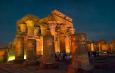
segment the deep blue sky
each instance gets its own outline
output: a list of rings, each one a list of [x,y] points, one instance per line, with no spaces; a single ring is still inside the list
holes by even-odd
[[[57,9],[58,9],[63,13],[69,16],[73,19],[73,22],[77,32],[85,32],[88,34],[88,38],[92,40],[104,39],[108,41],[109,40],[115,39],[115,0],[0,0],[0,45],[5,45],[11,41],[15,37],[16,27],[16,21],[25,15],[29,13],[31,13],[40,17],[41,18],[42,18],[48,15],[52,10]]]

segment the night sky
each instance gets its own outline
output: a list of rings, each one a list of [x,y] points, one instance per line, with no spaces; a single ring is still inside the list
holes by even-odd
[[[85,32],[88,34],[88,38],[92,40],[104,39],[108,41],[110,41],[113,39],[115,39],[115,0],[0,0],[0,47],[2,44],[2,46],[6,45],[11,41],[12,41],[15,36],[16,28],[16,21],[18,20],[25,15],[30,13],[39,17],[42,18],[48,15],[52,10],[57,9],[58,9],[63,13],[71,17],[73,20],[74,27],[75,27],[77,32]]]

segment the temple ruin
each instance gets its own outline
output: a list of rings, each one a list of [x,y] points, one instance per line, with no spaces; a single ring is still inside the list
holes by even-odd
[[[63,53],[70,54],[71,52],[72,46],[71,46],[72,41],[71,38],[74,34],[75,36],[75,28],[73,27],[72,20],[70,17],[63,14],[57,10],[55,10],[51,12],[51,14],[46,17],[41,19],[33,15],[29,14],[25,16],[19,20],[18,20],[16,25],[17,27],[15,41],[14,40],[15,46],[15,60],[24,60],[24,54],[26,54],[26,59],[31,63],[36,61],[36,59],[41,58],[42,62],[44,61],[44,63],[50,63],[54,62],[54,56],[56,56],[52,54],[56,54]],[[45,60],[42,60],[43,59]]]

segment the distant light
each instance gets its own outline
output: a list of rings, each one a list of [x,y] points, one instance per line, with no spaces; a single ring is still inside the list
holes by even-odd
[[[8,59],[8,61],[11,61],[15,60],[15,55],[11,56],[9,56]],[[27,59],[27,57],[28,56],[24,55],[24,59]]]
[[[8,62],[9,61],[15,60],[15,56],[9,56],[8,58]]]
[[[103,52],[105,54],[108,52]]]
[[[24,56],[24,59],[27,59],[26,53]]]

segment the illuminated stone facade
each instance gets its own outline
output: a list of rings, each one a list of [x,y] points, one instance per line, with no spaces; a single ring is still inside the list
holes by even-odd
[[[111,45],[111,49],[113,54],[114,53],[115,55],[115,40],[112,40]]]
[[[104,40],[100,40],[96,42],[97,46],[97,47],[99,50],[99,52],[104,52],[111,51],[111,48],[109,43],[108,43]]]
[[[87,43],[87,47],[89,52],[93,52],[98,51],[97,45],[96,42],[92,41],[88,41]]]
[[[18,21],[17,22],[16,40],[15,43],[16,43],[15,47],[16,52],[15,56],[16,58],[14,59],[19,60],[23,60],[24,58],[24,51],[26,51],[26,55],[27,61],[31,61],[32,62],[34,61],[41,56],[45,57],[46,58],[47,56],[47,59],[42,61],[47,61],[49,64],[48,59],[52,60],[53,63],[54,58],[50,56],[53,54],[58,53],[66,53],[70,54],[71,52],[71,35],[75,34],[75,30],[72,23],[72,19],[69,17],[63,14],[57,10],[55,10],[51,12],[51,14],[46,17],[42,19],[39,19],[38,17],[31,15],[32,14],[27,15]]]
[[[103,55],[107,55],[112,54],[112,53],[114,50],[113,45],[113,41],[110,43],[109,43],[104,40],[97,40],[99,41],[94,41],[96,42],[92,41],[94,42],[88,41],[87,45],[89,53],[90,52],[91,52],[95,53],[95,57],[97,55],[101,55],[99,56]]]

